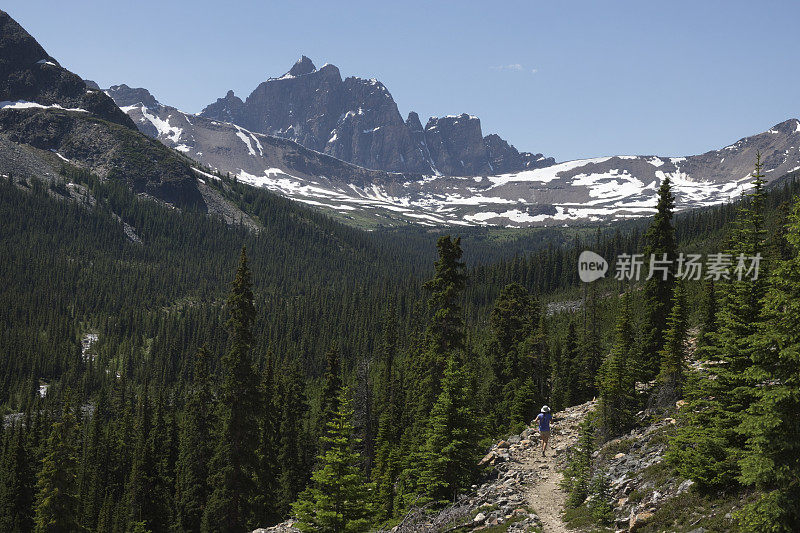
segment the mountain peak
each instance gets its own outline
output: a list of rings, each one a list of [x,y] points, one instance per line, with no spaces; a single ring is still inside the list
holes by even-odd
[[[155,98],[147,89],[141,88],[132,88],[124,84],[114,85],[105,91],[108,96],[112,97],[117,105],[121,107],[125,107],[134,105],[141,104],[150,109],[154,109],[160,107],[160,103]]]
[[[311,73],[316,71],[316,68],[314,64],[311,59],[304,55],[293,65],[293,66],[288,73],[289,75],[294,76],[300,76]]]
[[[135,125],[127,115],[120,111],[110,98],[96,90],[88,91],[86,83],[78,76],[60,66],[29,33],[4,11],[0,10],[0,101],[21,101],[33,102],[46,106],[59,105],[65,108],[77,108],[96,115],[101,118],[135,129]]]

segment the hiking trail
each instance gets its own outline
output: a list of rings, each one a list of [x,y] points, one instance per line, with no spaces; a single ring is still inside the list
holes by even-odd
[[[541,519],[543,533],[565,533],[569,531],[562,519],[567,495],[561,488],[562,475],[561,471],[565,461],[565,451],[577,443],[579,432],[579,425],[594,407],[594,402],[588,402],[584,404],[568,408],[555,414],[552,423],[552,432],[546,456],[541,456],[539,440],[535,441],[520,454],[518,460],[523,470],[535,472],[535,476],[527,476],[528,480],[524,485],[526,502]]]

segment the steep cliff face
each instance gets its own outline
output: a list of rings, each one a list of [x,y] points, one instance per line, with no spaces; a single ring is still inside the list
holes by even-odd
[[[200,115],[214,120],[231,122],[251,131],[292,139],[306,147],[364,167],[399,172],[457,175],[476,175],[489,173],[493,165],[477,118],[461,119],[455,117],[433,118],[424,130],[416,113],[411,113],[408,120],[403,121],[396,104],[386,87],[377,80],[354,77],[342,78],[338,68],[330,64],[317,69],[309,58],[303,56],[285,75],[264,81],[243,101],[231,92],[204,109]],[[515,170],[531,168],[514,148],[506,143],[506,149],[492,154],[501,167]],[[537,164],[542,166],[554,161],[543,158]]]
[[[542,168],[554,165],[556,161],[551,157],[546,157],[541,154],[533,154],[529,152],[519,152],[510,144],[494,133],[484,137],[484,144],[486,148],[490,165],[494,173],[502,174],[517,171],[517,169],[531,169]]]
[[[425,139],[432,158],[436,163],[438,170],[445,175],[460,175],[482,174],[487,175],[491,173],[487,151],[483,141],[480,120],[474,116],[464,114],[457,116],[431,117],[425,127]]]

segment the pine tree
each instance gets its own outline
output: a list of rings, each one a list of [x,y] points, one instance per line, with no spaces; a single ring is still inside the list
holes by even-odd
[[[438,238],[437,244],[438,259],[435,263],[435,276],[423,285],[429,294],[428,308],[432,315],[425,333],[425,344],[419,356],[415,358],[415,389],[410,391],[414,415],[413,434],[420,438],[424,433],[425,424],[441,388],[441,379],[447,359],[452,352],[463,350],[464,344],[464,326],[460,302],[467,278],[464,272],[464,263],[460,261],[462,254],[459,238],[452,239],[449,235]]]
[[[791,216],[786,238],[793,252],[793,257],[780,262],[770,278],[770,286],[764,300],[763,324],[751,338],[754,365],[747,370],[748,377],[758,386],[753,388],[754,400],[743,416],[737,431],[747,442],[741,462],[741,482],[755,486],[763,493],[757,501],[743,509],[738,515],[744,529],[756,532],[795,532],[800,521],[800,387],[800,331],[797,326],[797,318],[800,314],[800,203],[797,203]]]
[[[766,288],[766,270],[762,267],[756,280],[742,272],[742,280],[735,273],[725,287],[725,300],[721,311],[719,331],[713,340],[718,349],[709,355],[722,361],[716,368],[720,386],[731,395],[728,399],[732,411],[743,411],[752,400],[751,389],[746,370],[752,365],[752,345],[749,341],[749,337],[756,332]],[[733,239],[734,244],[731,251],[734,258],[740,254],[746,258],[765,253],[764,206],[765,198],[763,173],[760,152],[757,156],[753,187],[745,198],[737,218]]]
[[[573,508],[580,506],[586,499],[589,494],[589,490],[592,477],[592,456],[596,448],[596,441],[593,417],[589,416],[580,426],[578,442],[574,448],[570,449],[562,483],[562,488],[566,490],[568,494],[566,505]]]
[[[688,327],[687,320],[685,288],[683,283],[677,282],[675,286],[670,315],[667,322],[667,329],[664,347],[660,353],[660,371],[658,377],[658,384],[656,401],[657,405],[664,407],[674,404],[682,395],[686,377],[687,336]]]
[[[275,364],[273,355],[269,352],[262,373],[262,411],[260,423],[260,431],[258,483],[259,495],[256,504],[257,509],[256,516],[258,524],[271,524],[279,519],[278,508],[278,480],[280,469],[278,458],[279,446],[279,416],[278,393],[275,372]]]
[[[430,294],[428,303],[433,315],[428,331],[428,337],[435,354],[447,354],[452,350],[463,347],[464,335],[460,303],[461,296],[466,284],[467,275],[463,272],[465,264],[460,261],[462,254],[459,238],[452,239],[449,235],[438,238],[437,247],[439,257],[435,264],[435,274],[433,278],[425,283],[425,288]]]
[[[385,318],[380,353],[379,379],[376,385],[376,406],[378,420],[375,447],[375,460],[371,475],[376,487],[376,513],[378,518],[384,520],[392,517],[395,512],[395,483],[400,471],[400,459],[399,448],[402,432],[402,390],[395,366],[395,359],[397,347],[397,317],[391,304]]]
[[[399,400],[400,395],[393,390],[390,395],[389,403],[380,416],[376,441],[376,452],[375,465],[372,472],[372,476],[377,488],[377,511],[380,518],[387,519],[393,517],[395,510],[395,501],[396,497],[395,486],[396,479],[400,472],[401,463],[399,445],[401,433],[400,429],[402,421],[402,407]]]
[[[612,490],[609,475],[604,471],[599,471],[593,476],[589,486],[589,493],[591,500],[589,507],[593,517],[598,523],[607,526],[613,524],[615,516],[615,510],[612,501],[614,494]]]
[[[202,527],[204,531],[238,531],[244,529],[251,517],[251,504],[255,496],[255,473],[257,469],[259,394],[259,381],[251,359],[250,352],[253,342],[252,327],[255,316],[250,272],[245,248],[242,248],[239,264],[227,303],[227,309],[230,315],[227,325],[229,332],[229,348],[221,362],[223,379],[219,395],[218,410],[218,428],[214,453],[210,466],[210,483],[212,491],[204,512]]]
[[[180,430],[180,440],[176,473],[175,502],[176,515],[175,528],[181,531],[199,531],[205,504],[209,494],[208,477],[208,464],[211,458],[211,451],[209,439],[213,426],[213,398],[209,376],[207,348],[204,346],[199,348],[195,356],[193,376],[188,400],[185,407]]]
[[[103,501],[105,486],[109,481],[108,473],[110,469],[109,460],[109,444],[106,438],[106,431],[108,427],[108,407],[107,390],[102,390],[95,406],[85,441],[84,450],[79,477],[81,508],[81,522],[87,529],[92,530],[96,529],[97,521]]]
[[[708,343],[707,337],[718,331],[718,307],[716,287],[713,278],[708,278],[704,284],[702,311],[702,320],[699,341],[703,345]]]
[[[530,334],[538,322],[535,303],[526,289],[517,283],[511,283],[502,289],[491,312],[489,322],[493,333],[498,343],[501,355],[509,354],[524,338]],[[517,369],[517,361],[507,361],[504,366],[505,376],[512,376],[516,374]]]
[[[509,415],[509,421],[513,429],[523,428],[530,420],[537,407],[541,402],[537,392],[536,385],[531,377],[515,380],[516,385],[515,390],[510,402]]]
[[[278,462],[280,466],[278,502],[279,514],[283,515],[289,512],[291,506],[303,488],[308,475],[308,471],[305,459],[305,451],[303,425],[308,408],[303,376],[296,362],[292,361],[284,367],[279,387],[279,399],[281,407],[279,430],[279,443]]]
[[[605,441],[620,434],[632,424],[635,405],[634,374],[634,337],[629,298],[627,294],[623,296],[615,331],[615,343],[611,351],[604,361],[598,376],[598,387],[600,392],[597,410],[597,421],[601,435]]]
[[[590,284],[588,290],[588,294],[584,304],[584,325],[580,353],[580,358],[577,363],[580,370],[577,381],[575,396],[572,400],[573,405],[590,399],[597,396],[596,380],[603,359],[596,285]]]
[[[54,423],[47,441],[46,452],[41,468],[38,474],[34,532],[39,533],[68,533],[83,531],[78,521],[77,515],[80,505],[77,495],[77,451],[78,427],[69,401],[64,401],[61,419]]]
[[[554,367],[552,400],[553,406],[556,411],[575,404],[577,400],[579,370],[575,368],[579,358],[577,333],[574,321],[570,321],[564,343],[564,347],[561,353],[556,353],[556,359],[557,363]]]
[[[130,478],[127,485],[128,512],[129,522],[132,528],[134,523],[141,522],[149,529],[155,531],[165,531],[167,522],[165,519],[168,512],[165,501],[167,496],[164,492],[160,482],[155,435],[158,430],[154,427],[152,410],[145,385],[144,391],[139,399],[135,428],[135,443]]]
[[[29,531],[33,529],[33,507],[35,479],[31,462],[31,455],[27,447],[25,434],[21,425],[7,430],[7,440],[6,451],[2,458],[0,466],[0,531],[16,532]]]
[[[442,382],[442,390],[431,412],[423,452],[423,463],[419,481],[421,488],[428,499],[437,502],[450,502],[457,493],[470,485],[474,479],[479,450],[478,445],[480,434],[471,403],[471,395],[466,377],[456,356],[450,355]]]
[[[644,284],[645,314],[642,332],[643,342],[641,353],[642,360],[639,366],[643,373],[642,378],[648,380],[652,378],[660,366],[659,355],[664,346],[667,321],[670,312],[674,281],[674,271],[670,268],[665,280],[662,272],[656,270]],[[675,200],[671,190],[670,178],[664,178],[658,192],[657,211],[645,235],[645,243],[644,258],[649,269],[651,259],[659,261],[665,258],[669,261],[674,261],[676,257],[676,245],[675,232],[672,221]]]
[[[354,430],[351,421],[353,413],[347,389],[343,387],[338,394],[337,409],[327,426],[327,431],[322,440],[328,445],[318,458],[318,468],[312,473],[311,485],[301,494],[299,500],[292,506],[299,520],[296,525],[301,531],[324,533],[352,533],[368,531],[374,512],[372,501],[374,485],[366,482],[360,468],[361,458],[356,449],[359,440],[354,437]]]
[[[342,380],[339,350],[334,342],[326,353],[326,370],[324,376],[324,382],[322,394],[322,405],[321,414],[324,421],[330,420],[334,413],[338,411],[338,403],[339,393],[342,386]]]
[[[758,331],[763,297],[765,292],[764,269],[762,263],[758,279],[743,274],[741,281],[735,273],[730,279],[716,286],[723,295],[714,330],[704,333],[698,355],[706,363],[699,373],[690,376],[685,391],[686,406],[679,412],[680,426],[668,449],[667,459],[675,464],[680,474],[695,481],[699,489],[705,491],[724,489],[736,485],[740,472],[738,464],[744,445],[744,437],[735,431],[749,405],[753,402],[756,389],[750,370],[754,354],[751,336]],[[734,258],[740,254],[751,256],[764,253],[765,232],[763,215],[764,201],[763,174],[759,155],[756,162],[753,187],[745,197],[737,215],[730,253]]]

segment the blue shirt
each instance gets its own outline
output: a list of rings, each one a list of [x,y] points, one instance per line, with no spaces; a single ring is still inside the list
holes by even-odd
[[[539,431],[550,431],[550,422],[552,417],[551,413],[540,413],[535,419],[538,423],[538,427]]]

